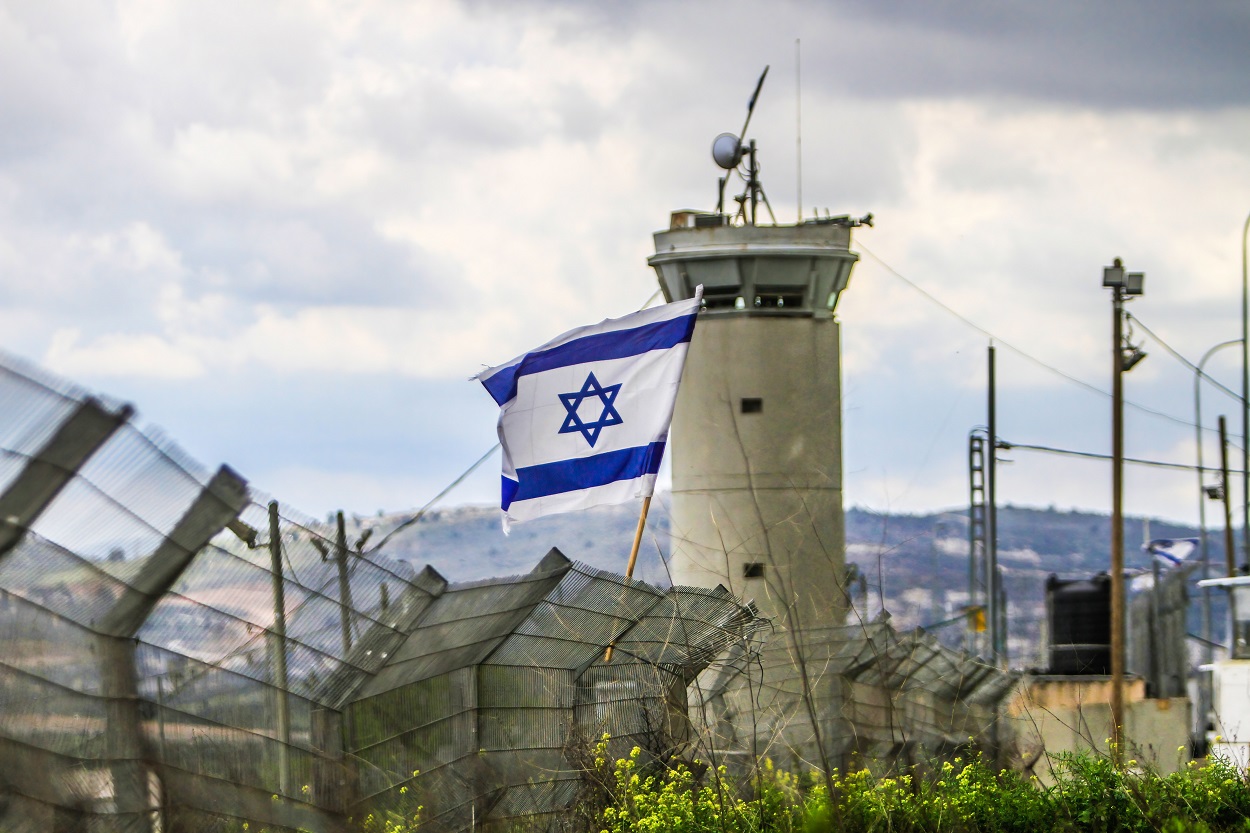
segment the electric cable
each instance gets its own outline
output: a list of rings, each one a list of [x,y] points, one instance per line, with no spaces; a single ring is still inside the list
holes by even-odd
[[[395,535],[401,531],[419,522],[427,511],[451,491],[458,486],[498,450],[502,446],[497,442],[485,453],[467,469],[411,516],[386,534],[368,551],[369,556],[375,553]]]
[[[1034,356],[1005,340],[971,320],[905,276],[874,253],[860,242],[855,245],[889,273],[967,326],[1008,349],[1017,355],[1054,374],[1087,390],[1108,398],[1112,397],[1109,392],[1068,373]],[[1124,404],[1145,413],[1191,428],[1195,427],[1194,423],[1183,418],[1125,399]]]
[[[1149,328],[1141,319],[1126,311],[1126,318],[1138,326],[1167,352],[1191,371],[1206,380],[1214,387],[1225,393],[1239,403],[1243,401],[1243,397],[1218,381],[1205,372],[1201,370]]]
[[[1080,451],[1033,444],[1020,444],[1003,441],[1005,445],[1004,451],[1019,450],[1032,451],[1060,455],[1102,460],[1113,460],[1111,455],[1101,453]],[[1199,467],[1195,465],[1135,458],[1123,457],[1124,462],[1143,466],[1176,470],[1198,471]],[[1203,466],[1201,470],[1205,473],[1221,471],[1218,467]],[[1242,471],[1230,469],[1228,473],[1240,475]]]

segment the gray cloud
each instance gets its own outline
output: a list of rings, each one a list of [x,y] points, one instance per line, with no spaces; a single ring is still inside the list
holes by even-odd
[[[774,3],[766,10],[750,3],[690,4],[614,2],[586,4],[538,0],[518,5],[540,12],[556,6],[598,33],[621,36],[642,31],[671,45],[675,64],[685,61],[724,67],[791,60],[794,38],[804,39],[804,64],[810,80],[849,95],[882,98],[1004,96],[1085,106],[1168,110],[1236,106],[1250,102],[1250,91],[1243,81],[1250,72],[1250,6],[1231,0],[1196,4],[1162,0],[1117,0],[1095,3],[1073,0],[1039,3],[1004,3],[993,0],[852,0]],[[750,44],[755,48],[732,51],[732,44]],[[712,37],[695,36],[702,29]]]
[[[849,71],[854,79],[848,91],[871,96],[1007,96],[1098,107],[1161,109],[1188,109],[1244,105],[1250,98],[1244,79],[1250,70],[1250,9],[1240,3],[1185,4],[1167,1],[1091,3],[1070,0],[1048,3],[943,2],[848,0],[831,10],[826,20],[848,30],[841,49],[811,57],[819,72]]]

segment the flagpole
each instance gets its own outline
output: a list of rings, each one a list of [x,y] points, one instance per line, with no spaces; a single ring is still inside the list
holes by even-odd
[[[649,495],[644,498],[630,556],[628,562],[625,574],[626,578],[632,578],[633,571],[635,566],[645,525],[649,510],[651,500],[651,496]]]
[[[636,531],[625,575],[626,579],[632,578],[633,571],[635,566],[648,513],[651,500],[651,496],[649,495],[644,498]],[[614,642],[605,648],[604,663],[611,662],[614,646]]]

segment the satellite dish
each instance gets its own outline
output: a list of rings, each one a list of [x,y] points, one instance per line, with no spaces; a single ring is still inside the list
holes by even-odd
[[[722,133],[713,141],[712,154],[717,165],[726,170],[734,170],[741,161],[742,151],[740,140],[733,133]]]

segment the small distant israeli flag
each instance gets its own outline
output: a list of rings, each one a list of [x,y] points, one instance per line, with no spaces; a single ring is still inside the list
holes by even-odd
[[[501,505],[505,532],[513,523],[599,505],[616,504],[652,494],[667,440],[679,385],[702,294],[701,286],[693,298],[573,330],[505,364],[489,368],[476,376],[500,407],[498,433],[503,452]]]
[[[1170,567],[1180,566],[1199,546],[1199,538],[1182,538],[1180,539],[1156,539],[1142,545],[1142,549],[1152,554],[1162,563]]]

